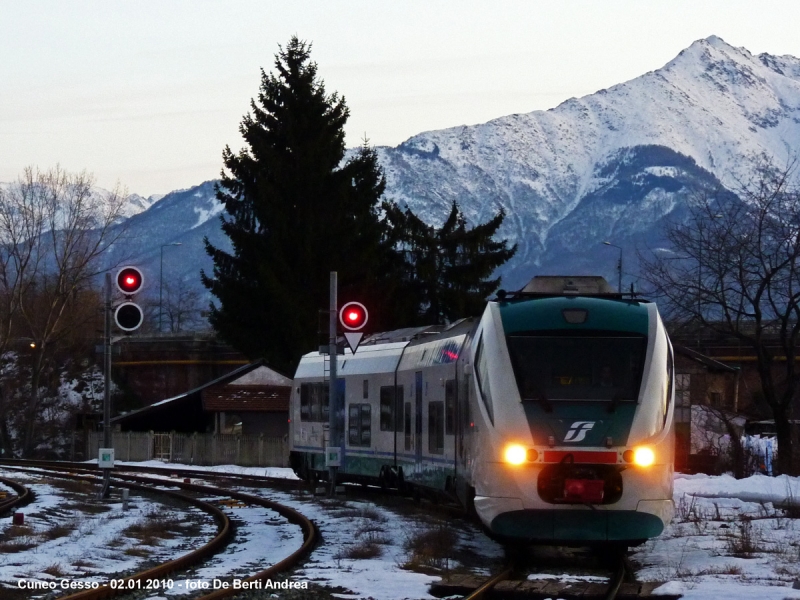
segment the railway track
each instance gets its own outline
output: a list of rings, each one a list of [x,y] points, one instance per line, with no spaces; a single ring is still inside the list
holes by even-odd
[[[468,575],[455,576],[437,585],[432,586],[432,594],[439,596],[464,595],[464,600],[486,600],[490,598],[529,600],[543,600],[549,598],[562,598],[572,600],[631,600],[651,597],[651,592],[658,584],[644,584],[633,581],[632,570],[623,552],[614,551],[612,573],[607,584],[591,581],[564,581],[552,578],[548,579],[529,580],[526,573],[512,562],[503,567],[501,571],[493,576],[480,578]],[[675,600],[680,596],[658,595],[658,600]]]
[[[23,505],[32,499],[32,495],[29,489],[12,480],[0,477],[0,483],[14,490],[16,495],[9,497],[0,498],[0,515],[2,515],[16,507]]]
[[[264,507],[277,512],[290,522],[299,525],[303,532],[303,545],[288,556],[269,567],[238,581],[238,590],[232,587],[215,590],[203,596],[203,600],[209,600],[228,597],[239,593],[254,582],[266,580],[299,564],[315,545],[318,536],[314,524],[296,510],[273,501],[246,493],[188,482],[114,473],[112,479],[115,485],[167,496],[191,504],[212,515],[219,525],[217,535],[202,547],[180,557],[126,577],[112,580],[99,588],[81,591],[61,598],[65,600],[96,600],[121,596],[142,590],[150,582],[162,580],[167,576],[204,562],[222,550],[232,537],[231,521],[224,512],[212,504],[190,495],[162,488],[164,486],[177,487],[184,492],[235,499],[246,504]],[[69,464],[40,461],[4,461],[5,468],[61,478],[100,482],[98,469],[87,468],[86,464]]]

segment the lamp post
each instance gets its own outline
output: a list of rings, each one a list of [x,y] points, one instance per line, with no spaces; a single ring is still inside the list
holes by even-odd
[[[617,268],[618,272],[618,291],[621,295],[622,291],[621,279],[622,277],[622,248],[607,241],[604,241],[603,244],[619,249],[619,256]]]
[[[160,266],[159,289],[159,333],[163,332],[162,331],[162,303],[163,293],[162,295],[163,287],[163,248],[170,246],[180,246],[183,244],[180,242],[174,242],[167,244],[161,245],[160,252]]]

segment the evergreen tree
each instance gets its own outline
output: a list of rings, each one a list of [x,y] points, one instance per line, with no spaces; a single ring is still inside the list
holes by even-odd
[[[328,307],[329,271],[338,271],[342,301],[370,283],[387,280],[391,257],[384,224],[377,213],[385,182],[374,151],[365,144],[342,166],[345,150],[343,129],[349,114],[343,97],[326,93],[323,82],[317,77],[317,65],[310,61],[311,46],[294,37],[275,57],[275,73],[262,73],[260,93],[239,127],[248,147],[235,154],[227,146],[222,154],[225,167],[216,195],[227,211],[221,218],[223,230],[231,241],[232,253],[216,248],[206,239],[206,250],[214,261],[213,276],[200,273],[203,283],[219,301],[211,306],[210,322],[223,338],[251,358],[264,357],[271,365],[290,374],[300,356],[318,346],[319,310]]]
[[[509,248],[506,241],[495,241],[493,238],[506,216],[502,209],[487,222],[468,229],[465,217],[455,201],[449,215],[440,228],[429,227],[407,208],[403,210],[395,205],[385,202],[383,206],[392,242],[405,263],[405,276],[400,297],[405,296],[406,302],[397,302],[401,310],[416,309],[413,321],[422,324],[451,322],[459,318],[481,315],[487,297],[499,287],[500,278],[488,279],[496,269],[510,259],[516,252],[516,245]]]

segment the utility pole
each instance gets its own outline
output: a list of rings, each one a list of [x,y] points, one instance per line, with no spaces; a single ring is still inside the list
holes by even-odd
[[[617,266],[618,274],[618,293],[622,294],[622,285],[621,281],[622,277],[622,248],[607,241],[604,241],[603,244],[619,249],[619,257]]]
[[[112,291],[111,274],[106,272],[105,277],[104,327],[104,391],[103,414],[104,418],[103,435],[103,448],[111,448],[110,401],[111,359],[111,325],[112,303],[111,297]],[[109,497],[110,485],[110,469],[106,468],[103,471],[103,482],[100,497],[105,498]]]
[[[160,251],[159,290],[159,319],[158,332],[161,333],[162,331],[162,300],[163,278],[163,248],[170,246],[180,246],[183,244],[180,242],[172,242],[174,243],[165,244],[161,245]]]
[[[330,363],[329,376],[329,427],[328,448],[337,448],[341,446],[341,441],[338,434],[337,403],[336,399],[337,365],[338,358],[337,353],[337,305],[338,285],[337,272],[333,271],[330,275],[329,326],[329,359]],[[328,466],[330,487],[329,496],[335,495],[337,466]],[[326,457],[330,454],[326,449]]]

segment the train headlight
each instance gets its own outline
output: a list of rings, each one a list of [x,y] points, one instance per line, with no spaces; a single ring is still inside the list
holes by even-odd
[[[511,444],[505,448],[504,455],[505,461],[511,464],[518,465],[527,461],[527,450],[523,446],[516,444]]]
[[[654,463],[655,457],[653,450],[649,448],[645,447],[639,447],[634,449],[633,456],[633,461],[635,465],[642,466],[649,466]]]

